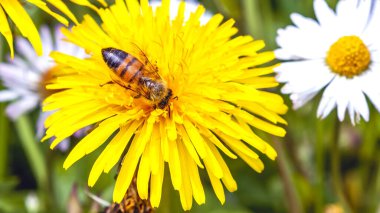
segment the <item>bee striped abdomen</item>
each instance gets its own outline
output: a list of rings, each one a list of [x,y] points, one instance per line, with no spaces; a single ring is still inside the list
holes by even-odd
[[[104,61],[105,61],[109,68],[111,68],[115,73],[117,75],[121,78],[126,82],[130,83],[134,81],[140,74],[141,76],[141,71],[143,67],[143,65],[137,58],[132,55],[120,50],[112,48],[104,48],[106,49],[102,49],[102,53]]]
[[[170,116],[170,100],[172,99],[173,93],[171,89],[167,87],[166,82],[162,80],[157,70],[149,66],[144,65],[152,65],[143,53],[138,54],[139,58],[148,63],[143,63],[133,55],[118,49],[110,47],[111,48],[105,48],[101,50],[104,61],[112,72],[111,74],[111,78],[113,82],[118,84],[126,89],[133,91],[136,95],[132,96],[135,98],[142,97],[149,100],[153,107],[161,109],[169,108],[169,118]]]

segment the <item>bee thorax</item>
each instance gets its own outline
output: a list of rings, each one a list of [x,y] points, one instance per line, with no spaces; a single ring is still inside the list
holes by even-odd
[[[145,87],[146,87],[149,92],[149,96],[148,99],[155,102],[161,100],[166,94],[166,86],[162,83],[164,82],[153,80],[151,79],[146,77],[142,77],[141,79],[140,77],[140,83]]]

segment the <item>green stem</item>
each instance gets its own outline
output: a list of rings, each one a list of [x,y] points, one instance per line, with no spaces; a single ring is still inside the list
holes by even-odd
[[[339,140],[340,132],[340,121],[336,117],[335,128],[333,134],[333,136],[331,146],[331,162],[332,176],[334,189],[339,200],[342,206],[345,210],[345,212],[350,213],[352,212],[350,207],[346,199],[343,188],[343,184],[341,174],[341,169],[340,171],[341,166],[340,157]]]
[[[286,195],[285,197],[286,201],[286,203],[288,203],[289,208],[289,212],[298,213],[299,213],[303,212],[303,208],[301,202],[296,189],[296,185],[297,185],[294,181],[292,174],[290,173],[291,169],[289,168],[288,161],[285,155],[285,150],[283,146],[283,143],[277,141],[273,143],[275,147],[278,152],[278,158],[277,162],[281,179],[282,180]]]
[[[277,34],[277,30],[279,26],[276,26],[277,22],[275,20],[275,11],[273,10],[273,6],[270,1],[260,1],[261,7],[261,11],[262,22],[260,26],[265,34],[264,33],[263,37],[259,37],[260,39],[264,39],[265,41],[266,46],[270,49],[276,48],[278,46],[275,42],[276,34]]]
[[[364,124],[363,137],[363,142],[361,145],[359,154],[361,166],[360,171],[360,176],[362,180],[362,197],[360,205],[359,210],[363,212],[376,212],[376,208],[378,208],[378,199],[380,196],[380,151],[377,147],[377,143],[379,136],[379,127],[378,129],[379,116],[376,110],[371,110],[371,118],[369,122]],[[372,168],[376,168],[375,170]]]
[[[373,196],[368,196],[369,202],[368,209],[370,210],[367,212],[376,212],[376,209],[379,208],[380,186],[380,150],[378,150],[377,153],[377,171],[374,178],[374,183],[372,187],[372,189],[370,189],[369,194]]]
[[[364,211],[366,211],[366,207],[370,206],[371,197],[372,199],[373,194],[368,192],[373,192],[374,189],[371,177],[372,172],[371,167],[375,164],[377,157],[376,153],[377,131],[376,126],[378,121],[377,118],[377,111],[371,112],[372,117],[368,123],[364,124],[363,137],[363,141],[360,148],[359,154],[360,164],[361,162],[360,172],[362,183],[361,182],[362,192],[363,192],[361,202],[359,208]]]
[[[47,175],[47,171],[44,158],[41,151],[38,146],[40,144],[35,140],[33,128],[27,116],[23,115],[17,119],[15,123],[22,145],[26,153],[29,162],[37,182],[40,187],[46,185],[46,181],[48,180]]]
[[[5,108],[4,104],[1,103],[0,106],[0,180],[4,180],[6,178],[8,165],[7,161],[8,157],[8,132],[8,123],[5,114]]]
[[[315,153],[316,161],[316,182],[315,187],[314,189],[316,193],[315,206],[315,212],[323,212],[324,200],[324,188],[325,190],[324,181],[325,174],[324,169],[325,169],[324,162],[325,155],[324,148],[324,137],[323,121],[318,120],[317,118],[316,131]]]
[[[18,134],[22,145],[29,163],[32,169],[33,174],[36,179],[38,186],[42,193],[42,197],[44,200],[46,209],[49,209],[49,205],[50,201],[49,197],[50,191],[48,179],[48,174],[46,165],[44,157],[40,148],[39,147],[40,144],[35,140],[33,127],[30,122],[26,115],[22,115],[17,119],[15,123]]]
[[[245,26],[246,32],[247,32],[257,38],[261,38],[263,37],[262,30],[260,29],[262,25],[261,24],[262,22],[261,15],[259,7],[259,1],[255,0],[242,0],[241,3],[244,16]]]

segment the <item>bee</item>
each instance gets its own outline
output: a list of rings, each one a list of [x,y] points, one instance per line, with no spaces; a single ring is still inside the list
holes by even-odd
[[[107,209],[106,207],[105,213],[150,213],[154,212],[154,210],[149,200],[144,200],[139,197],[137,190],[137,180],[136,176],[134,176],[130,185],[125,195],[120,203],[115,203],[111,204]]]
[[[142,51],[140,51],[142,56],[145,60],[145,64],[133,55],[122,50],[110,47],[101,50],[103,59],[107,65],[113,72],[111,78],[115,84],[116,83],[125,88],[135,92],[137,95],[133,98],[140,98],[141,96],[148,100],[152,103],[154,108],[164,109],[164,108],[168,107],[169,102],[173,95],[172,91],[160,77],[156,69],[154,69]]]

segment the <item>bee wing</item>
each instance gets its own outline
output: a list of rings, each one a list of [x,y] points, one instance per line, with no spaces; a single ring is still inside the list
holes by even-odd
[[[118,75],[117,75],[111,70],[108,72],[110,73],[110,77],[112,80],[114,82],[118,84],[123,87],[127,88],[131,87],[130,84],[129,84],[121,79]]]
[[[144,69],[142,71],[142,75],[154,79],[161,79],[160,75],[158,73],[158,69],[156,65],[150,62],[150,61],[147,56],[141,48],[136,44],[132,42],[127,42],[126,44],[128,52],[130,53],[138,59],[144,65]]]
[[[140,93],[137,85],[133,84],[126,83],[126,82],[122,80],[119,76],[117,76],[114,72],[110,71],[110,76],[113,82],[119,85],[124,88],[132,91],[136,93],[134,96],[136,96],[140,95]]]
[[[127,83],[124,81],[118,76],[113,72],[110,72],[110,76],[113,82],[117,83],[117,84],[126,89],[130,90],[135,93],[133,96],[134,98],[138,98],[142,96],[149,100],[150,100],[150,91],[146,87],[137,85],[138,84],[131,84]]]

